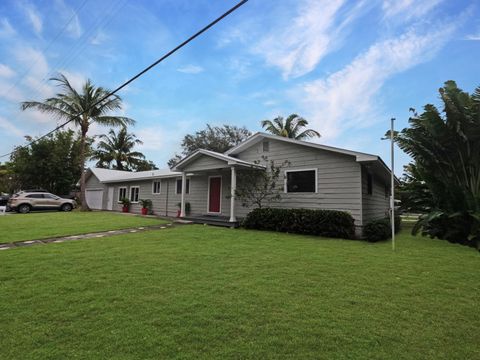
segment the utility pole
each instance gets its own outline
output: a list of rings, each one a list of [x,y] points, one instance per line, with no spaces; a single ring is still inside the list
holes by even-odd
[[[392,246],[392,250],[395,251],[395,229],[394,216],[395,212],[394,208],[395,204],[394,197],[394,188],[395,184],[394,173],[394,124],[395,118],[391,118],[391,128],[390,132],[391,148],[391,196],[390,200],[391,216],[391,228]]]

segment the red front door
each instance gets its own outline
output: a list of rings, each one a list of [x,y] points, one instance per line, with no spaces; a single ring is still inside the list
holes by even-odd
[[[212,213],[220,213],[221,191],[221,177],[212,177],[210,178],[209,189],[209,207],[208,211]]]

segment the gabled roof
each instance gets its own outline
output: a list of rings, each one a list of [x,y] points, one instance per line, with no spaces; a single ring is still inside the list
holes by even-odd
[[[226,162],[226,165],[235,165],[252,168],[265,169],[265,167],[261,165],[250,162],[245,161],[220,153],[208,150],[200,149],[183,159],[175,166],[175,170],[184,168],[187,164],[193,161],[197,158],[201,156],[207,156],[215,158]]]
[[[248,139],[225,152],[226,155],[235,155],[243,151],[256,144],[264,139],[271,139],[295,144],[327,151],[329,151],[347,155],[355,156],[357,161],[373,161],[378,160],[379,157],[375,155],[360,152],[348,150],[330,146],[309,142],[298,140],[270,134],[259,132],[257,132]]]
[[[89,168],[87,171],[87,178],[92,174],[96,176],[101,183],[121,182],[128,181],[142,180],[158,178],[176,177],[181,175],[181,173],[174,172],[169,169],[149,170],[150,171],[132,172],[124,171],[107,169],[99,168]]]
[[[261,132],[257,132],[246,140],[225,152],[225,155],[236,155],[242,152],[265,139],[270,139],[294,144],[341,154],[353,156],[358,163],[375,163],[378,171],[381,171],[384,176],[390,175],[390,169],[379,156],[371,154],[355,151],[329,146],[305,141],[297,140],[280,136],[265,133]],[[398,179],[395,175],[395,181],[399,183]]]

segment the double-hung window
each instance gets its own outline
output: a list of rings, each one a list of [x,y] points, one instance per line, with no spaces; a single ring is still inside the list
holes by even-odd
[[[176,194],[181,194],[182,192],[182,179],[177,179],[176,182]],[[186,181],[186,194],[189,194],[190,181],[191,180],[187,178]]]
[[[317,193],[317,169],[307,169],[303,170],[285,170],[285,193],[296,193],[300,192],[305,193]]]
[[[139,187],[137,186],[134,186],[130,187],[130,201],[133,203],[138,203],[139,199]]]
[[[118,192],[118,202],[119,202],[123,201],[121,200],[127,197],[127,188],[125,187],[119,187]]]
[[[160,194],[161,192],[161,181],[159,180],[157,181],[153,181],[152,189],[152,193],[155,194]]]

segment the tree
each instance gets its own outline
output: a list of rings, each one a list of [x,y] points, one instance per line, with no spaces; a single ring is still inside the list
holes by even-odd
[[[434,204],[432,195],[426,183],[420,177],[419,172],[415,163],[410,163],[404,167],[404,175],[400,180],[400,184],[397,188],[396,192],[400,200],[400,206],[403,211],[413,213],[427,213],[434,208]]]
[[[112,168],[118,170],[126,170],[131,171],[141,164],[145,167],[145,156],[140,152],[132,150],[137,145],[143,144],[142,140],[137,139],[135,134],[127,132],[127,127],[122,127],[117,133],[111,128],[107,135],[100,135],[96,149],[90,159],[97,160],[96,166],[102,168]]]
[[[81,175],[80,158],[81,138],[72,130],[66,131],[59,131],[44,138],[38,139],[29,146],[25,147],[17,147],[12,154],[8,166],[14,184],[17,189],[38,188],[42,188],[54,193],[61,195],[69,194],[72,189],[74,189]],[[90,138],[86,138],[87,153],[92,142]],[[26,137],[30,141],[34,139]]]
[[[134,165],[133,170],[136,171],[143,171],[154,170],[158,170],[158,168],[152,161],[148,160],[140,160]]]
[[[434,206],[428,214],[422,216],[414,228],[414,233],[420,230],[425,234],[454,242],[480,247],[480,87],[471,95],[459,89],[454,81],[447,81],[439,91],[444,107],[442,114],[434,105],[428,104],[424,107],[424,112],[419,115],[413,110],[413,115],[409,120],[410,127],[404,129],[395,135],[395,140],[399,146],[403,150],[415,160],[417,178],[425,182],[432,196]]]
[[[62,92],[58,93],[55,97],[49,98],[42,102],[34,101],[23,102],[21,105],[21,110],[32,109],[36,109],[42,112],[50,114],[58,119],[69,120],[75,125],[80,128],[81,137],[79,166],[81,170],[80,189],[81,187],[81,206],[83,210],[88,210],[88,206],[85,200],[85,161],[87,157],[87,136],[90,125],[93,123],[104,126],[125,126],[136,122],[132,119],[127,117],[115,116],[109,114],[113,111],[122,109],[122,99],[117,95],[106,96],[111,92],[103,87],[95,87],[88,79],[82,87],[81,92],[77,92],[63,74],[59,74],[59,76],[51,79],[59,86]]]
[[[168,162],[168,166],[172,168],[184,157],[189,155],[199,149],[204,149],[222,153],[228,150],[251,136],[251,132],[244,127],[240,128],[241,127],[227,125],[219,126],[212,126],[207,124],[205,129],[198,131],[194,134],[185,136],[182,142],[182,155],[175,154]]]
[[[281,136],[298,140],[302,140],[313,137],[320,137],[321,135],[317,131],[310,129],[302,130],[308,125],[308,121],[301,117],[296,114],[292,114],[285,119],[280,116],[276,117],[273,121],[269,120],[263,120],[260,125],[267,131],[275,135]]]
[[[277,166],[273,160],[268,161],[267,157],[263,156],[262,160],[268,165],[266,170],[257,169],[247,170],[239,172],[237,176],[238,182],[235,194],[238,199],[242,202],[242,206],[247,207],[254,207],[261,208],[274,202],[281,200],[281,196],[277,186],[281,172],[281,168],[288,165],[288,161],[283,162],[280,166]],[[256,164],[260,164],[260,161],[255,161]]]
[[[6,162],[8,163],[0,163],[0,193],[10,193],[14,191],[13,174],[10,163]]]

